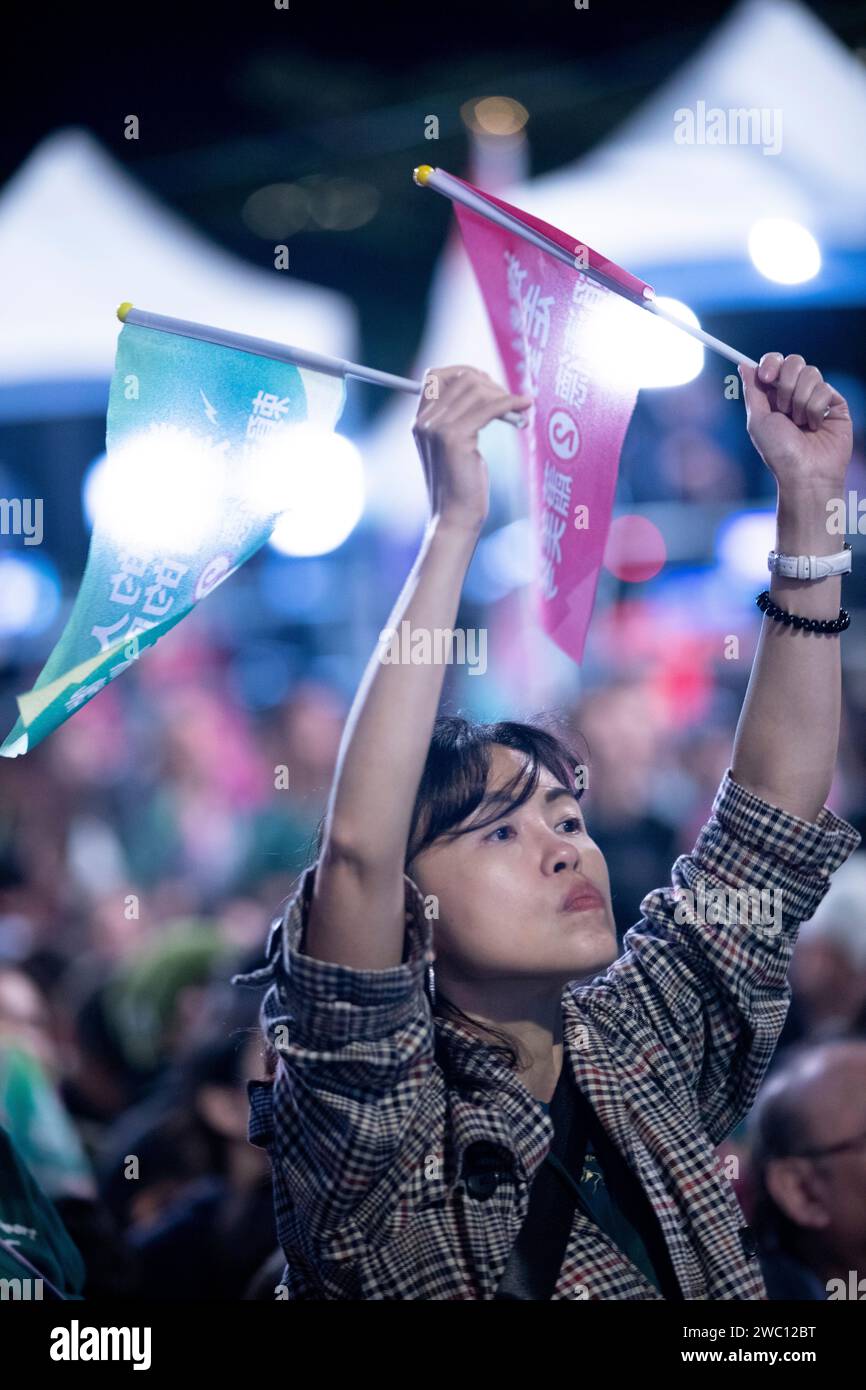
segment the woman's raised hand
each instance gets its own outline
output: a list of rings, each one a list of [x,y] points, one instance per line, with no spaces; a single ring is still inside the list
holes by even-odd
[[[464,529],[480,531],[487,515],[489,500],[489,478],[486,464],[478,448],[478,431],[495,418],[502,418],[508,411],[527,409],[532,403],[532,396],[508,393],[484,373],[472,367],[459,365],[430,370],[426,373],[413,433],[423,465],[431,510],[431,516]]]
[[[775,477],[781,490],[810,488],[834,494],[842,486],[852,451],[852,424],[847,403],[840,393],[824,380],[821,372],[798,355],[783,356],[780,352],[768,352],[761,358],[757,368],[744,365],[739,370],[744,383],[748,433],[759,453]]]

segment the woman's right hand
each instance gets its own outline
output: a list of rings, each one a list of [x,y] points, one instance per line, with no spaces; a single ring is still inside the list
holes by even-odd
[[[468,366],[453,366],[427,371],[413,432],[424,469],[432,517],[468,530],[480,531],[486,518],[489,504],[489,482],[487,466],[478,448],[478,431],[493,419],[502,417],[509,411],[527,409],[533,402],[532,396],[511,394],[495,383],[487,374]]]

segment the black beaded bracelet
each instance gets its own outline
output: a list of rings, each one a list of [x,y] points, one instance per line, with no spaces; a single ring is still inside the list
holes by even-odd
[[[840,608],[838,618],[831,620],[822,620],[811,618],[806,618],[787,612],[770,600],[769,590],[764,590],[756,599],[757,606],[770,618],[795,628],[818,633],[836,634],[846,630],[850,624],[850,615],[844,608]]]

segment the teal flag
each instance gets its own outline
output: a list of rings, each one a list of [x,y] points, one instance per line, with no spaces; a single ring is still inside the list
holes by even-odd
[[[12,758],[28,751],[96,695],[267,542],[279,515],[290,505],[293,469],[315,466],[299,430],[293,446],[293,427],[311,424],[333,430],[345,401],[345,378],[231,347],[125,322],[119,337],[107,419],[107,458],[99,483],[92,536],[81,585],[64,631],[30,691],[17,697],[20,717],[0,747],[0,754]]]

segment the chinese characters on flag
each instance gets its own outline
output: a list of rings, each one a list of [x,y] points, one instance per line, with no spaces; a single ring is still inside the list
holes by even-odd
[[[529,427],[522,434],[529,476],[536,598],[542,627],[559,647],[579,663],[582,658],[611,517],[621,448],[637,397],[638,383],[618,349],[639,309],[579,267],[602,261],[595,253],[495,198],[489,201],[568,248],[575,261],[571,266],[455,201],[463,238],[486,304],[510,390],[534,395]],[[643,284],[608,262],[602,262],[612,278],[621,277],[635,296]]]
[[[20,757],[85,705],[251,557],[267,541],[284,504],[292,470],[309,464],[294,456],[291,425],[309,421],[333,430],[346,398],[344,379],[201,339],[126,323],[120,334],[107,416],[107,461],[85,570],[68,622],[31,690],[18,696],[19,719],[0,746],[0,756]]]

